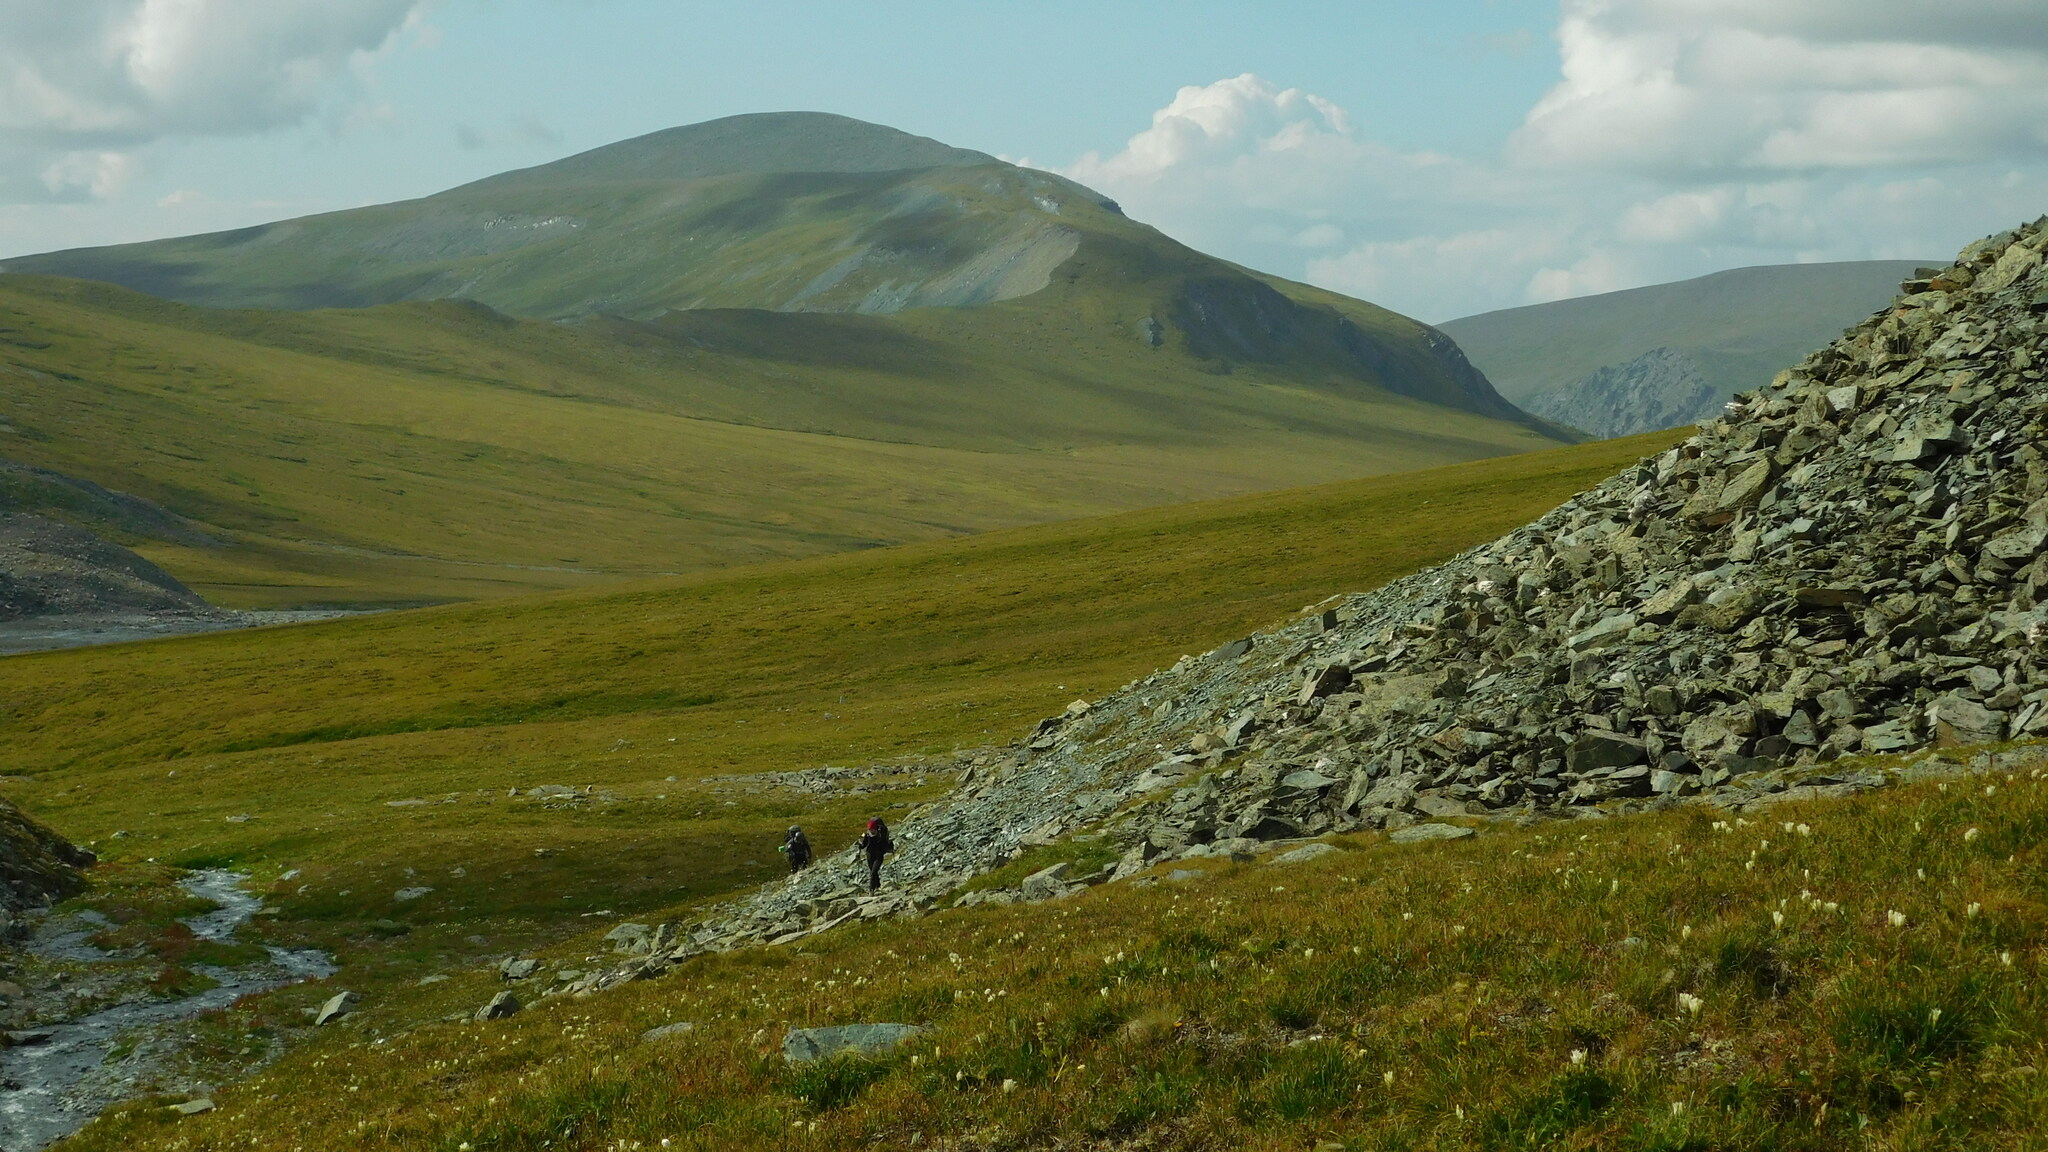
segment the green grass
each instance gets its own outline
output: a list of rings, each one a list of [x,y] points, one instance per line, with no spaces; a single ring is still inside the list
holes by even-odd
[[[1369,587],[1495,534],[1669,440],[1645,437],[1407,475],[639,585],[0,661],[8,734],[0,762],[27,806],[110,856],[94,899],[160,922],[176,905],[146,892],[173,859],[248,868],[280,912],[251,926],[261,940],[335,948],[343,975],[248,1000],[204,1023],[196,1068],[219,1084],[282,1042],[283,1063],[216,1092],[217,1112],[175,1122],[148,1100],[91,1125],[70,1147],[511,1149],[928,1147],[1387,1148],[2019,1148],[2048,1114],[2040,973],[2048,948],[2041,853],[2048,798],[2034,776],[1967,781],[1777,810],[1720,828],[1700,809],[1521,830],[1497,825],[1475,840],[1415,847],[1352,835],[1339,855],[1288,868],[1203,861],[1196,879],[1095,890],[1055,905],[964,910],[692,962],[670,976],[484,1025],[446,1023],[498,991],[496,957],[537,951],[557,967],[585,968],[617,916],[665,917],[775,873],[780,826],[800,818],[829,852],[875,807],[937,794],[946,777],[881,798],[812,801],[723,787],[720,778],[770,769],[902,759],[1020,735],[1034,718],[1339,591]],[[880,1061],[788,1069],[777,1050],[783,1028],[867,1020],[925,1023],[928,1037]],[[347,728],[467,710],[516,721],[350,736]],[[309,1032],[302,1013],[341,985],[366,997],[346,1024]],[[593,800],[555,809],[504,795],[543,782],[596,785]],[[554,718],[530,705],[563,699],[642,700],[645,709]],[[646,1028],[687,1019],[688,1036],[642,1045]],[[1053,846],[1044,859],[1087,856],[1083,843]]]
[[[423,604],[822,554],[1500,455],[1554,444],[1530,428],[1397,395],[1318,362],[1254,364],[1217,376],[1186,350],[1149,348],[1118,327],[1149,288],[1064,284],[1024,300],[974,309],[932,309],[895,317],[701,313],[644,324],[601,319],[578,326],[511,320],[471,304],[413,304],[351,312],[241,313],[186,307],[84,282],[7,275],[1,281],[0,455],[137,494],[189,518],[228,547],[123,537],[211,600],[234,607]]]
[[[862,925],[794,946],[696,959],[666,977],[486,1025],[435,1023],[429,1004],[380,1005],[295,1050],[281,1066],[215,1095],[218,1111],[177,1126],[177,1146],[515,1150],[644,1148],[1131,1147],[1186,1149],[1819,1149],[2026,1148],[2048,1120],[2043,830],[2048,830],[2048,792],[2038,770],[1785,807],[1738,820],[1704,808],[1524,829],[1501,826],[1456,845],[1394,846],[1374,833],[1341,838],[1348,851],[1303,865],[1215,865],[1195,881],[1097,889],[1057,905],[944,912],[916,922]],[[887,1058],[788,1068],[776,1048],[787,1027],[879,1020],[923,1023],[930,1032]],[[164,1146],[156,1112],[136,1107],[87,1129],[73,1148]],[[435,987],[450,1002],[482,1001],[493,982],[478,972]],[[644,1029],[686,1019],[697,1026],[683,1037],[642,1044]]]
[[[951,780],[942,772],[892,795],[822,799],[721,789],[720,778],[762,771],[925,757],[1009,739],[1039,717],[1343,590],[1371,586],[1502,532],[1664,443],[1643,438],[1281,493],[599,590],[448,606],[312,625],[0,659],[0,764],[16,800],[113,859],[243,868],[258,877],[284,915],[264,931],[338,948],[367,988],[581,929],[583,912],[637,915],[725,893],[775,874],[781,828],[800,818],[823,852],[849,842],[866,816],[938,794]],[[506,793],[546,784],[597,788],[591,799],[564,806]],[[398,889],[423,885],[433,893],[400,903]]]

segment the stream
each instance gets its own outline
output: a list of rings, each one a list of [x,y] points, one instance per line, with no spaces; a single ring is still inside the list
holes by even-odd
[[[138,1082],[178,1048],[181,1038],[170,1034],[173,1025],[228,1005],[243,996],[335,973],[336,967],[324,952],[269,947],[270,962],[237,968],[193,966],[219,983],[217,987],[183,998],[166,1000],[147,996],[120,1002],[77,1018],[39,1026],[33,1031],[48,1034],[48,1040],[0,1050],[0,1152],[34,1152],[76,1131],[105,1108],[132,1094]],[[188,892],[221,905],[219,909],[181,921],[201,939],[225,941],[261,908],[261,899],[241,889],[244,876],[224,870],[200,870],[180,881]],[[25,947],[40,954],[71,961],[104,961],[118,958],[85,942],[96,929],[70,925],[40,933]],[[134,1045],[133,1055],[109,1064],[117,1043],[140,1035],[159,1041]]]

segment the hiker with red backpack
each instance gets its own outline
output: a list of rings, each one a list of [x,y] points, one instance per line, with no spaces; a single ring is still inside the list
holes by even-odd
[[[878,817],[869,819],[866,829],[857,843],[866,861],[868,869],[868,885],[871,892],[880,891],[880,871],[885,855],[896,850],[886,824]]]

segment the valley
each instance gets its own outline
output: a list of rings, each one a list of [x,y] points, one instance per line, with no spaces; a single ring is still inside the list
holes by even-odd
[[[210,235],[12,259],[0,275],[0,599],[14,629],[105,610],[299,623],[0,657],[0,781],[54,836],[3,805],[0,976],[0,1115],[27,1148],[587,1150],[894,1147],[969,1150],[2020,1147],[2047,1113],[2041,829],[2048,824],[2048,606],[2048,219],[1985,238],[1897,287],[1842,336],[1786,345],[1865,288],[1871,269],[1763,270],[1467,319],[1474,361],[1442,329],[1189,250],[1072,181],[845,117],[782,112],[673,129],[412,200]],[[1617,419],[1706,403],[1711,361],[1774,371],[1702,424],[1597,441],[1516,407],[1481,368],[1494,362],[1530,404],[1568,392]],[[896,840],[872,890],[854,836],[880,816]],[[775,845],[800,824],[818,860],[792,877]]]
[[[1442,333],[1367,303],[1240,269],[1177,244],[1075,184],[857,121],[793,113],[680,128],[419,200],[221,236],[9,260],[0,279],[0,459],[143,500],[179,531],[114,533],[220,607],[251,609],[363,608],[433,603],[830,553],[1530,451],[1577,438],[1506,403]],[[512,249],[466,247],[439,232],[445,216],[497,236],[495,221],[590,204],[575,229],[523,233]],[[1065,237],[1040,259],[1013,244],[1017,229]],[[320,295],[355,274],[377,281]]]

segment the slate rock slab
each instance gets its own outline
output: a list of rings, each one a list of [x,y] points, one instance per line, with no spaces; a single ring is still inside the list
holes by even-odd
[[[782,1047],[785,1060],[792,1064],[812,1062],[844,1054],[871,1057],[885,1054],[923,1032],[922,1027],[893,1023],[874,1023],[791,1030],[785,1037]]]
[[[1277,855],[1269,862],[1273,864],[1293,864],[1307,862],[1333,855],[1339,854],[1342,850],[1331,844],[1318,842],[1305,845]]]
[[[1440,823],[1424,823],[1394,830],[1388,835],[1391,842],[1404,844],[1440,840],[1451,840],[1472,837],[1477,833],[1472,828]]]

